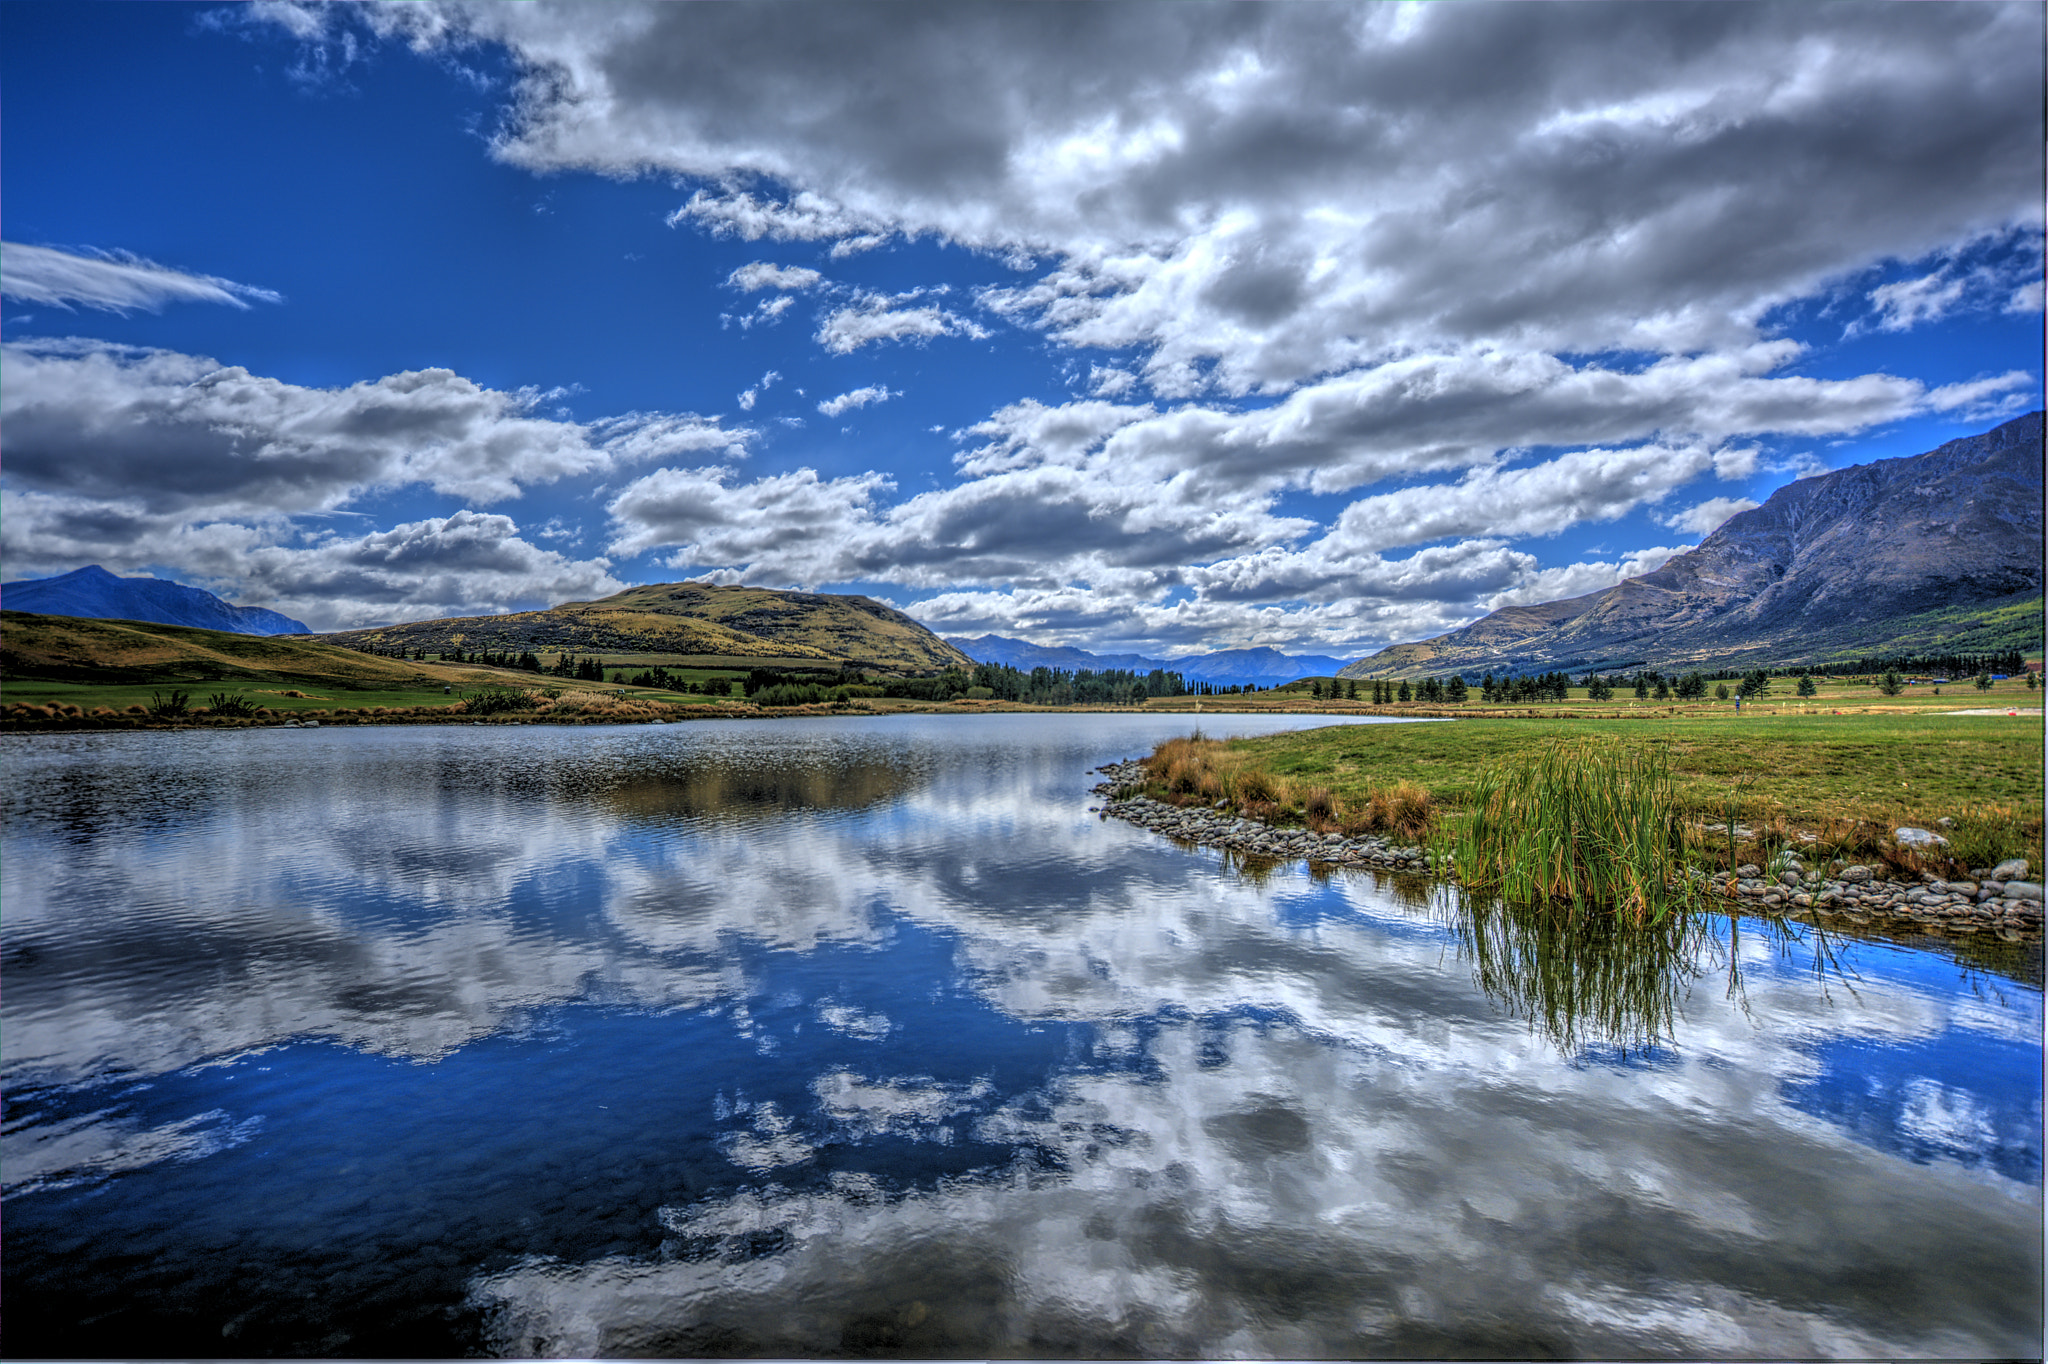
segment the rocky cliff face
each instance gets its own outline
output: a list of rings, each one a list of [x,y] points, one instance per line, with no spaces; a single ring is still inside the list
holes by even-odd
[[[1651,573],[1588,596],[1536,606],[1508,608],[1434,640],[1391,648],[1345,668],[1344,676],[1375,677],[1426,671],[1691,664],[1723,659],[1794,662],[1839,650],[1883,651],[1908,617],[2009,603],[2043,591],[2043,414],[2037,411],[1982,434],[1954,441],[1923,455],[1856,466],[1787,485],[1761,506],[1731,518],[1692,550]]]

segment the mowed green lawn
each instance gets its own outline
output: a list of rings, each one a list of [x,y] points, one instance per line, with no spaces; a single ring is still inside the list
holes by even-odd
[[[1747,708],[1738,718],[1731,707],[1720,713],[1620,719],[1483,718],[1424,724],[1332,727],[1230,742],[1223,760],[1229,767],[1258,767],[1301,784],[1326,785],[1342,799],[1406,779],[1427,788],[1440,803],[1458,808],[1487,765],[1521,760],[1557,736],[1600,737],[1665,747],[1680,806],[1695,816],[1719,815],[1733,796],[1748,819],[1777,815],[1802,828],[1838,818],[1925,826],[1967,808],[1996,803],[2031,813],[2037,831],[2043,798],[2043,722],[2041,716],[1956,716],[1919,708],[1862,714]]]

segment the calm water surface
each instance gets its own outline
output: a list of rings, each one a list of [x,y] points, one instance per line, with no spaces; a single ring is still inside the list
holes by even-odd
[[[1080,715],[797,721],[606,729],[384,729],[82,736],[9,741],[2,878],[6,1351],[21,1355],[459,1354],[1703,1357],[2040,1355],[2042,1349],[2042,1008],[2037,961],[1984,966],[1866,941],[1817,946],[1716,919],[1625,962],[1561,972],[1555,942],[1515,918],[1466,912],[1418,882],[1238,865],[1090,814],[1089,769],[1186,730],[1186,718]],[[1289,728],[1278,718],[1209,716],[1210,734]]]

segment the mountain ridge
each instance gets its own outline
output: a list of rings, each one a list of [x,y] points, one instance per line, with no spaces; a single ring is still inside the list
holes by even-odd
[[[265,608],[236,606],[202,589],[155,577],[123,578],[95,564],[49,578],[21,580],[0,584],[0,600],[8,610],[87,619],[121,619],[264,636],[312,633],[306,624]]]
[[[2037,411],[1922,454],[1855,465],[1780,487],[1762,506],[1732,516],[1693,549],[1653,571],[1581,597],[1502,609],[1445,635],[1390,647],[1346,666],[1338,675],[1353,678],[1393,677],[1433,671],[1588,669],[1640,666],[1783,665],[1904,650],[1908,623],[1970,608],[1994,613],[2042,593],[2042,413]]]

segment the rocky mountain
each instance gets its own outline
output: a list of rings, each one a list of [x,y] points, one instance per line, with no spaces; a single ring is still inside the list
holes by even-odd
[[[788,592],[687,582],[638,586],[596,601],[565,603],[545,610],[476,617],[448,618],[333,633],[322,638],[353,647],[477,651],[564,650],[577,653],[634,653],[745,660],[789,666],[859,664],[890,672],[921,673],[971,665],[970,659],[907,616],[866,596]]]
[[[1262,686],[1277,685],[1300,678],[1332,675],[1345,661],[1328,656],[1291,656],[1269,647],[1237,649],[1166,659],[1134,654],[1098,654],[1068,646],[1045,646],[992,634],[977,637],[946,637],[946,641],[978,662],[1001,664],[1027,670],[1038,666],[1093,671],[1124,669],[1142,673],[1158,670],[1180,673],[1185,680],[1225,685],[1256,683]]]
[[[308,625],[264,608],[235,606],[206,591],[165,579],[120,577],[95,564],[59,576],[0,584],[0,600],[8,610],[76,618],[132,620],[262,636],[309,633]]]
[[[1482,672],[1781,665],[1947,648],[2040,647],[2043,580],[2043,415],[2039,411],[1917,456],[1876,461],[1789,483],[1760,507],[1733,516],[1693,549],[1654,571],[1581,598],[1504,609],[1435,639],[1391,647],[1345,668],[1341,676],[1363,678]],[[2029,635],[1994,647],[1986,631]]]

